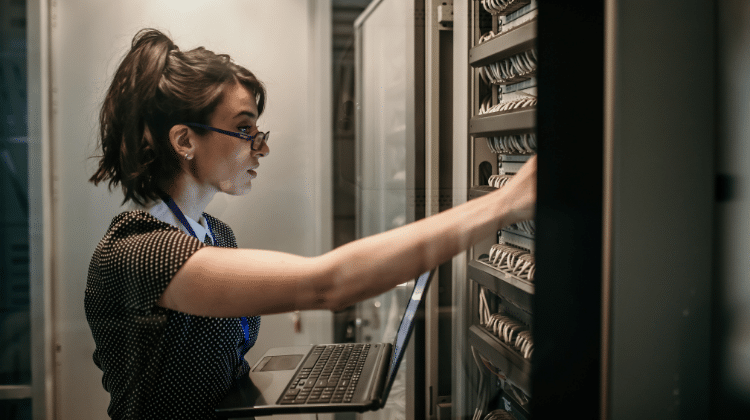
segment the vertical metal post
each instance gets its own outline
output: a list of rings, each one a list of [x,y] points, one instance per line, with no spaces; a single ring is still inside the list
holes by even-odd
[[[439,210],[440,185],[439,160],[439,107],[440,103],[439,78],[439,62],[440,58],[439,31],[437,19],[437,8],[440,0],[427,0],[425,6],[425,159],[426,217],[437,214]],[[434,407],[437,399],[438,379],[438,326],[439,316],[438,287],[430,287],[428,291],[428,296],[425,307],[425,358],[426,418],[434,418],[435,414]],[[439,272],[432,281],[435,286],[440,283]]]
[[[468,134],[468,121],[476,111],[475,105],[477,101],[473,93],[478,91],[479,82],[470,77],[476,72],[469,65],[469,49],[476,38],[474,28],[470,26],[476,19],[475,1],[454,1],[453,60],[453,113],[454,117],[453,136],[453,206],[459,205],[467,201],[468,193],[472,177],[473,142]],[[462,418],[468,414],[467,397],[472,381],[471,364],[464,363],[471,351],[466,339],[471,321],[471,282],[468,281],[466,271],[470,250],[453,258],[452,285],[452,323],[451,327],[452,345],[451,359],[452,373],[451,396],[451,418]]]
[[[55,386],[54,333],[52,269],[52,207],[51,196],[52,178],[50,143],[51,92],[50,77],[50,3],[46,0],[32,0],[27,2],[28,88],[28,112],[29,176],[29,221],[30,267],[32,366],[32,417],[39,420],[55,418]]]
[[[612,256],[612,229],[613,207],[614,115],[616,67],[615,63],[616,55],[616,14],[617,6],[615,0],[607,0],[605,4],[605,36],[604,95],[603,172],[602,245],[602,262],[601,345],[601,380],[600,384],[601,420],[609,419],[609,388],[610,374],[609,370],[611,343],[610,331],[611,319]]]

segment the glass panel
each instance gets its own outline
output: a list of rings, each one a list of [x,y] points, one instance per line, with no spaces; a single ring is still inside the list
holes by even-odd
[[[362,28],[363,86],[361,104],[363,108],[361,151],[361,209],[363,213],[359,220],[362,236],[368,236],[404,225],[406,221],[406,148],[407,136],[405,116],[406,112],[406,26],[403,2],[383,1],[372,13]]]
[[[0,385],[28,385],[31,381],[29,295],[28,187],[27,134],[26,2],[22,0],[7,0],[0,2],[0,195],[0,303]],[[7,419],[23,418],[28,401],[9,400],[0,404],[0,418]]]
[[[372,235],[404,225],[407,219],[407,143],[416,141],[407,130],[407,116],[412,114],[407,111],[407,59],[406,52],[407,26],[405,8],[409,3],[401,0],[382,0],[361,26],[361,77],[361,97],[356,99],[362,108],[358,142],[359,170],[360,178],[358,182],[360,204],[357,223],[362,236]],[[357,307],[358,341],[393,342],[413,285],[412,283],[361,303]],[[404,418],[406,403],[406,366],[413,361],[404,358],[384,409],[359,415],[360,419],[367,420]]]
[[[414,285],[412,281],[377,297],[358,304],[357,309],[358,320],[362,320],[362,324],[358,330],[359,332],[358,342],[393,342],[395,338],[407,304]],[[411,362],[406,355],[402,362],[384,408],[373,412],[365,412],[358,416],[362,420],[382,420],[405,419],[406,397],[406,365]]]

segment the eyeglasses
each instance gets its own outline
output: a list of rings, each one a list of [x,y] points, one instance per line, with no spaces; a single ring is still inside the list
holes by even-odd
[[[188,126],[202,128],[238,138],[251,142],[251,150],[257,151],[261,149],[264,142],[268,142],[270,134],[270,131],[266,132],[259,132],[255,135],[245,134],[247,133],[229,131],[197,123],[183,123]]]

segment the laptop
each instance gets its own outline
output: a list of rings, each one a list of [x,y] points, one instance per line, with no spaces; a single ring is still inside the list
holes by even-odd
[[[230,391],[229,395],[216,407],[215,412],[220,417],[234,417],[297,413],[361,412],[380,409],[385,405],[414,326],[415,315],[425,296],[425,292],[434,274],[434,269],[423,274],[417,279],[393,343],[352,343],[276,348],[269,349],[252,368],[248,376],[243,377]]]

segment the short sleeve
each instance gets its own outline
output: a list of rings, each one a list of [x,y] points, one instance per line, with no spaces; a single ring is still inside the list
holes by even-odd
[[[216,238],[215,246],[230,248],[237,248],[237,245],[235,237],[231,228],[223,222],[204,212],[203,215],[206,219],[208,225]]]
[[[99,270],[101,277],[101,290],[112,299],[129,308],[141,311],[152,311],[164,291],[173,277],[190,256],[205,245],[197,239],[180,231],[174,227],[158,220],[149,214],[142,211],[134,211],[118,215],[113,221],[107,233],[99,245]]]

